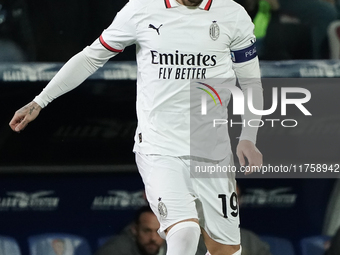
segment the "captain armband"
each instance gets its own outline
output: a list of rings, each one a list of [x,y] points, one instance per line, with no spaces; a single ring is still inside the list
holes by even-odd
[[[256,44],[254,42],[252,45],[244,49],[240,50],[231,50],[231,57],[233,62],[236,63],[242,63],[250,60],[253,59],[257,56]]]

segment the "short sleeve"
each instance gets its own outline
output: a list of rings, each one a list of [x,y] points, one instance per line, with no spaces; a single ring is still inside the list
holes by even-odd
[[[254,58],[257,56],[256,48],[255,44],[256,40],[254,33],[254,25],[249,16],[243,7],[241,7],[239,12],[234,31],[230,47],[232,59],[234,63],[240,63],[245,62]]]
[[[108,28],[104,30],[99,39],[101,44],[107,49],[114,52],[123,52],[124,48],[135,43],[136,39],[136,26],[134,20],[135,15],[136,11],[134,0],[131,0],[119,11],[113,21]]]

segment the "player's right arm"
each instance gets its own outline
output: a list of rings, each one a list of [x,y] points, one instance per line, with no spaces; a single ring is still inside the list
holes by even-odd
[[[32,121],[37,117],[42,108],[46,107],[51,102],[58,97],[70,91],[78,86],[97,70],[101,67],[111,58],[123,51],[125,47],[134,43],[135,41],[135,27],[133,23],[134,3],[130,1],[116,16],[111,25],[106,29],[104,31],[100,37],[89,46],[71,58],[59,71],[47,85],[39,95],[35,97],[33,101],[16,111],[12,119],[9,124],[12,130],[16,132],[20,132]]]
[[[12,119],[9,124],[12,130],[16,132],[20,132],[32,121],[37,117],[40,111],[56,98],[70,91],[78,86],[99,68],[106,63],[107,60],[113,56],[111,53],[102,46],[95,46],[99,43],[94,42],[91,46],[86,48],[82,51],[70,59],[59,71],[48,84],[39,95],[35,97],[33,101],[16,111]],[[103,58],[97,58],[102,54]]]

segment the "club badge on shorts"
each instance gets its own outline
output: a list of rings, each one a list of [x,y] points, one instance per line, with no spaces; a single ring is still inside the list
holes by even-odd
[[[217,21],[213,21],[213,22],[210,27],[209,31],[211,39],[214,40],[214,41],[218,39],[220,34],[220,29],[217,23]]]
[[[159,198],[158,201],[159,201],[158,205],[158,209],[159,213],[162,218],[166,218],[168,214],[167,209],[165,205],[161,200],[161,198]]]

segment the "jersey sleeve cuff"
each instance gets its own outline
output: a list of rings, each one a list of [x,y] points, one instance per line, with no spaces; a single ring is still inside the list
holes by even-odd
[[[240,138],[239,136],[239,141],[246,140],[248,140],[254,143],[255,145],[256,143],[256,137],[251,136],[247,135],[243,135],[241,134]]]
[[[43,100],[38,97],[40,96],[36,96],[33,100],[35,102],[42,108],[46,107],[48,103],[44,103],[44,101]]]

